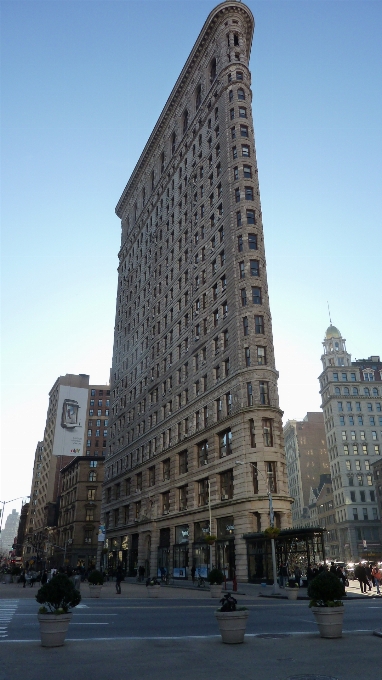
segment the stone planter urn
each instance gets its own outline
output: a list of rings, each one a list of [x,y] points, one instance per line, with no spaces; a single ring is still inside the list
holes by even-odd
[[[219,627],[223,643],[230,644],[239,644],[244,642],[244,638],[249,611],[247,610],[235,610],[237,611],[227,612],[216,611],[215,614]]]
[[[338,607],[310,607],[313,613],[319,630],[320,636],[323,638],[338,638],[342,637],[342,632],[344,612],[344,606],[340,606]]]
[[[40,627],[41,645],[45,647],[54,647],[63,646],[70,622],[73,614],[70,612],[65,614],[38,614],[38,619]]]
[[[147,588],[148,596],[154,598],[158,598],[160,593],[160,585],[148,585]]]
[[[297,587],[293,588],[287,587],[285,587],[285,589],[287,596],[289,600],[297,600],[299,588]]]
[[[212,598],[220,598],[222,590],[222,585],[212,584],[210,586],[210,593]]]
[[[100,598],[101,592],[103,586],[101,585],[97,585],[89,584],[89,589],[90,597],[93,598]]]

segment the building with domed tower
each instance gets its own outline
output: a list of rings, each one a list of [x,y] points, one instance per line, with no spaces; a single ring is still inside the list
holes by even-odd
[[[352,361],[351,356],[346,347],[346,341],[336,327],[331,324],[326,332],[323,344],[324,350],[321,358],[323,370],[319,378],[330,467],[340,558],[347,561],[355,561],[362,558],[371,559],[382,559],[382,531],[371,464],[381,459],[382,451],[382,363],[379,356],[373,355],[366,359]]]
[[[268,495],[272,490],[275,522],[282,529],[291,527],[290,498],[287,485],[281,411],[279,402],[266,269],[265,251],[251,104],[252,96],[249,62],[254,26],[253,14],[243,2],[221,2],[208,16],[117,205],[116,212],[121,220],[121,241],[111,384],[112,407],[110,444],[105,464],[103,516],[108,567],[120,563],[132,575],[143,565],[147,576],[169,571],[177,578],[190,578],[192,565],[204,577],[211,565],[218,565],[229,576],[245,581],[253,577],[244,535],[265,530],[271,523]]]

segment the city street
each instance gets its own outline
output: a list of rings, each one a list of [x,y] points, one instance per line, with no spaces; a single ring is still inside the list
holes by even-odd
[[[293,602],[258,597],[257,593],[238,596],[239,602],[250,609],[245,645],[235,646],[222,645],[214,616],[218,600],[212,600],[209,591],[175,588],[163,588],[158,599],[149,598],[143,586],[124,584],[122,596],[115,596],[111,582],[105,588],[102,599],[88,599],[87,583],[82,585],[82,602],[74,611],[65,646],[57,649],[43,649],[40,645],[37,615],[38,606],[34,599],[35,590],[3,586],[0,595],[0,680],[49,680],[54,666],[54,680],[64,680],[71,677],[73,670],[85,680],[118,680],[126,677],[125,664],[129,660],[129,680],[148,677],[152,680],[179,679],[190,680],[197,675],[198,679],[282,680],[304,673],[314,673],[344,680],[375,680],[381,676],[382,638],[372,636],[373,630],[382,628],[382,599],[368,598],[348,600],[345,604],[344,637],[340,640],[320,640],[307,600]]]

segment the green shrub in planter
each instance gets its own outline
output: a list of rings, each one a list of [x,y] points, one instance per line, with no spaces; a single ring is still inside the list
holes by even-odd
[[[50,581],[42,586],[38,591],[36,595],[36,599],[39,604],[48,606],[41,607],[39,613],[48,613],[59,614],[68,613],[73,608],[79,604],[81,600],[81,594],[74,586],[71,580],[64,574],[58,573]]]
[[[208,582],[212,585],[221,585],[224,581],[224,576],[223,572],[219,569],[215,568],[210,571],[207,577]]]
[[[104,578],[103,574],[99,571],[98,570],[94,570],[88,574],[88,583],[91,585],[103,585],[104,583]]]
[[[345,588],[343,582],[334,573],[323,571],[314,578],[310,583],[308,587],[308,596],[311,598],[310,607],[337,607],[343,605],[342,600],[345,594]]]

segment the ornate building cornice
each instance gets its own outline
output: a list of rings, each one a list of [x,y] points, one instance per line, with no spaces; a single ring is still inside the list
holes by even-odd
[[[153,157],[153,149],[163,135],[166,128],[185,92],[191,74],[197,62],[202,55],[205,47],[220,20],[226,15],[235,13],[244,19],[246,28],[246,54],[248,61],[251,49],[254,26],[254,18],[249,8],[241,2],[227,1],[218,5],[209,15],[182,70],[153,130],[122,194],[114,211],[121,220],[130,195],[134,191],[149,158]]]

